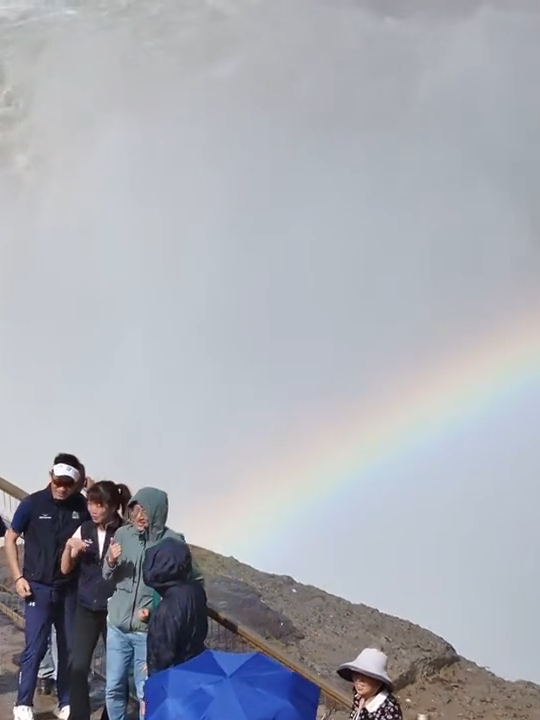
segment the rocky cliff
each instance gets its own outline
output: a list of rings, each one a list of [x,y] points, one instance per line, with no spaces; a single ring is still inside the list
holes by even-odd
[[[431,719],[458,720],[540,720],[540,686],[525,682],[508,682],[458,655],[455,649],[441,637],[412,623],[380,612],[362,604],[354,604],[314,587],[300,584],[290,577],[264,573],[235,560],[198,548],[196,554],[208,578],[208,594],[214,606],[228,613],[232,618],[256,631],[277,647],[306,665],[338,687],[350,691],[349,687],[335,676],[335,668],[341,662],[355,656],[363,647],[374,646],[384,650],[390,657],[389,671],[396,683],[406,718],[416,718],[417,713],[428,713]]]

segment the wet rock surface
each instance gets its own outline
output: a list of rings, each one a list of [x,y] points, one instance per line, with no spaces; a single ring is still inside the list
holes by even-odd
[[[304,635],[287,616],[272,608],[264,602],[260,593],[252,586],[238,579],[221,575],[211,575],[206,582],[206,587],[209,601],[215,609],[226,614],[233,620],[254,630],[268,640],[277,640],[287,645],[303,639]]]
[[[458,654],[450,644],[433,633],[411,623],[379,612],[365,605],[356,605],[311,586],[302,585],[290,577],[268,574],[258,571],[231,558],[224,558],[204,550],[198,550],[198,557],[207,574],[209,587],[214,589],[216,576],[220,586],[228,576],[238,594],[230,596],[235,608],[235,619],[269,638],[280,639],[274,632],[273,613],[297,631],[286,635],[287,651],[307,664],[338,687],[349,689],[334,673],[337,665],[356,656],[363,647],[374,646],[386,651],[391,659],[390,670],[398,688],[411,684],[422,677],[431,675],[458,660]],[[260,614],[261,601],[268,612]]]

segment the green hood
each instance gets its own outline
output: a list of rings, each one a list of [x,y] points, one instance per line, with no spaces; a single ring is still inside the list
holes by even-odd
[[[169,509],[168,496],[164,491],[150,487],[146,487],[139,490],[132,498],[129,504],[130,507],[138,503],[145,511],[148,516],[149,524],[145,534],[150,541],[159,541],[165,532]]]
[[[125,632],[145,632],[149,629],[147,622],[140,619],[139,614],[141,609],[152,610],[156,600],[153,589],[144,584],[142,569],[146,550],[154,546],[163,539],[169,537],[181,542],[186,542],[183,534],[174,532],[166,526],[168,514],[168,498],[166,493],[158,489],[149,487],[139,490],[131,500],[130,505],[139,504],[147,513],[149,521],[148,528],[140,534],[132,523],[125,524],[116,531],[115,540],[122,548],[121,558],[117,566],[111,568],[106,557],[103,564],[103,575],[106,579],[113,578],[116,588],[108,604],[108,622]],[[191,579],[203,582],[201,570],[193,560]]]

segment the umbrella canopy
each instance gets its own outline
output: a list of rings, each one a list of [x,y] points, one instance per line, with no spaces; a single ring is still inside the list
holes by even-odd
[[[185,663],[168,669],[151,676],[145,686],[146,720],[316,720],[320,691],[316,685],[272,659],[258,652],[235,653],[207,650],[201,654]]]

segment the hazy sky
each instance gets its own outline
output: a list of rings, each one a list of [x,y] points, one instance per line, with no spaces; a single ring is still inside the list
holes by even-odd
[[[28,14],[13,0],[8,19],[0,24],[0,218],[0,473],[31,490],[43,485],[53,455],[59,450],[78,452],[92,474],[138,485],[156,484],[171,492],[172,525],[196,542],[427,625],[453,642],[461,653],[508,676],[540,680],[538,645],[538,434],[540,422],[540,16],[536,2],[487,3],[425,2],[366,2],[347,0],[162,0],[80,5],[66,16],[58,0],[45,0]],[[486,388],[483,401],[465,402],[500,364],[520,325],[520,341],[528,372],[510,366]],[[371,466],[357,461],[377,424],[383,436]],[[408,430],[421,399],[428,412],[420,433]],[[453,422],[434,424],[456,393]],[[389,431],[398,408],[405,429]]]

